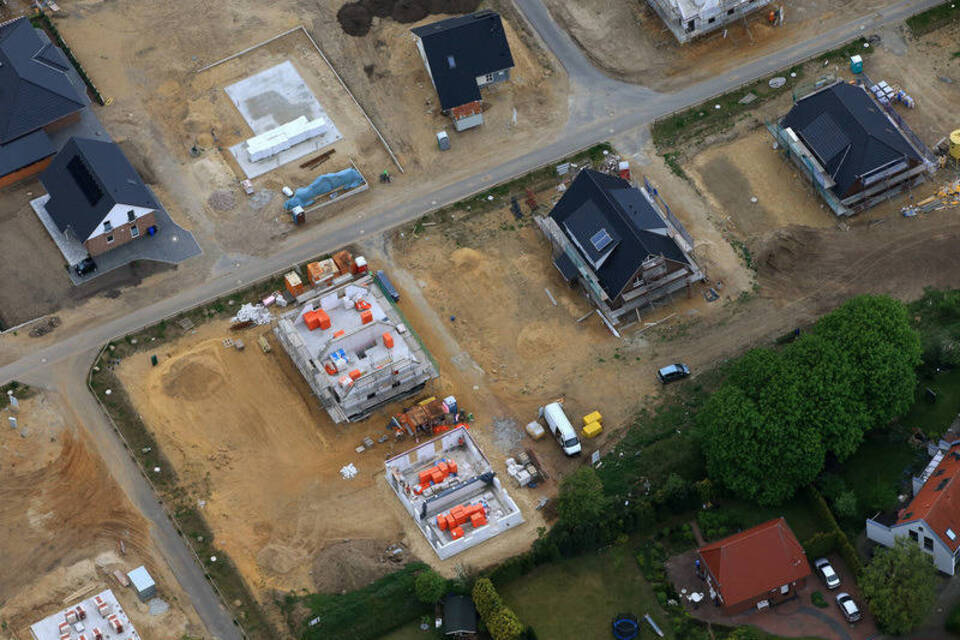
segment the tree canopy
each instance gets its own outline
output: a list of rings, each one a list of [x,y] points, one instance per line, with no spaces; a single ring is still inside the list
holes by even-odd
[[[731,365],[727,377],[697,416],[709,475],[739,495],[762,504],[776,504],[790,498],[797,488],[811,482],[821,470],[828,453],[843,461],[857,450],[865,432],[907,412],[913,400],[916,383],[915,369],[920,362],[921,350],[918,334],[912,329],[905,305],[889,297],[864,295],[852,299],[820,320],[811,331],[781,350],[753,349]]]
[[[562,480],[556,503],[557,514],[562,521],[571,526],[589,525],[604,514],[609,498],[605,496],[602,483],[593,467],[589,466],[582,466]]]
[[[446,593],[448,589],[448,581],[432,569],[427,569],[417,575],[414,583],[415,591],[418,599],[422,602],[428,604],[433,604],[439,601]]]
[[[895,547],[879,549],[873,559],[865,568],[858,581],[863,595],[881,630],[894,635],[904,634],[920,624],[932,608],[936,598],[936,576],[931,557],[916,544],[904,537],[897,539]]]

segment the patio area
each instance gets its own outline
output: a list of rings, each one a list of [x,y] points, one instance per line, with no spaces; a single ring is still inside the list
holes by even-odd
[[[810,577],[804,587],[798,589],[796,597],[778,605],[761,610],[754,609],[731,616],[725,615],[720,608],[713,604],[706,582],[696,574],[697,550],[691,551],[669,558],[665,564],[668,575],[686,610],[696,619],[728,626],[750,625],[772,634],[785,637],[815,637],[827,640],[868,640],[880,636],[857,587],[850,578],[851,574],[837,556],[829,558],[843,581],[838,590],[827,591],[816,575]],[[837,592],[848,592],[861,608],[863,619],[851,625],[843,617],[834,600]],[[820,590],[828,604],[826,608],[816,608],[811,601],[811,595]]]

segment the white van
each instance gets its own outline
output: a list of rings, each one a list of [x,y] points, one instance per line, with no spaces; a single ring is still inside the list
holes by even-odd
[[[554,402],[540,408],[539,415],[544,418],[550,431],[554,436],[560,445],[566,455],[571,456],[576,455],[581,453],[581,444],[573,427],[563,411],[561,406],[558,402]]]

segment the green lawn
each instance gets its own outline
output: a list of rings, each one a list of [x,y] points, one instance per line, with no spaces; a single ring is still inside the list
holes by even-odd
[[[798,539],[803,542],[824,528],[802,490],[792,500],[782,505],[767,507],[736,500],[725,500],[714,509],[729,517],[731,522],[745,529],[778,517],[783,516]]]
[[[426,631],[420,630],[420,624],[419,620],[410,623],[383,637],[382,640],[433,640],[437,637],[432,628]]]
[[[648,611],[663,629],[668,639],[674,636],[667,622],[667,616],[660,608],[652,590],[641,574],[631,550],[624,546],[616,546],[604,552],[561,561],[540,568],[500,589],[504,602],[513,609],[524,623],[533,626],[539,638],[555,640],[611,637],[609,629],[613,616],[621,612],[631,612],[640,617]]]
[[[901,424],[911,428],[917,427],[929,437],[937,437],[943,434],[960,412],[960,368],[951,371],[940,373],[932,377],[923,377],[919,380],[917,396],[917,400],[907,415],[900,420]],[[926,400],[925,388],[931,388],[937,395],[936,402],[932,404]]]
[[[872,517],[878,510],[895,506],[895,499],[906,469],[917,459],[918,451],[902,440],[894,440],[878,435],[867,439],[853,456],[843,463],[839,472],[847,487],[856,494],[858,507],[861,517]],[[884,504],[893,500],[892,504]]]

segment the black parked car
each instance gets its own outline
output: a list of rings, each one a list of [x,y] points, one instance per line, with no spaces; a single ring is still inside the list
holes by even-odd
[[[97,271],[97,266],[93,259],[89,256],[75,265],[74,268],[76,274],[81,277]]]
[[[664,367],[657,371],[657,376],[661,383],[665,384],[677,380],[684,378],[690,375],[690,370],[685,364],[679,363],[675,363]]]

